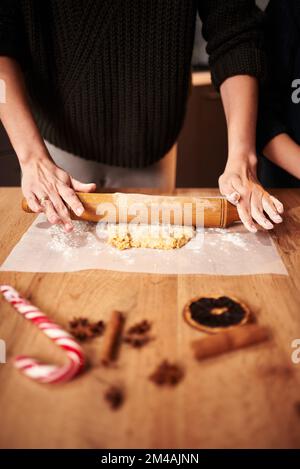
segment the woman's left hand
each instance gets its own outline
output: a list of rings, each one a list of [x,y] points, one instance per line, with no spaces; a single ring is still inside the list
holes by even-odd
[[[263,228],[269,230],[275,227],[273,223],[277,224],[283,221],[281,215],[284,210],[283,204],[277,199],[271,195],[262,187],[257,178],[256,171],[256,157],[252,158],[253,164],[250,163],[250,159],[245,161],[236,161],[228,160],[224,173],[219,177],[219,186],[221,194],[225,196],[230,202],[237,206],[238,213],[240,218],[247,230],[253,232],[257,231],[254,221]]]

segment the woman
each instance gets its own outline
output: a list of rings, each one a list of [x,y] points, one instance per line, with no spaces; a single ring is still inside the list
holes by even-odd
[[[299,1],[295,0],[286,1],[282,0],[271,0],[266,11],[265,33],[267,54],[269,65],[269,78],[261,91],[260,108],[258,124],[258,144],[259,150],[263,155],[260,161],[260,178],[265,185],[271,187],[300,187],[300,57],[300,6]]]
[[[114,186],[113,175],[117,168],[125,168],[120,179],[128,184],[137,176],[151,178],[154,185],[158,186],[163,167],[163,157],[172,148],[182,125],[188,90],[195,21],[197,10],[204,24],[203,33],[208,42],[208,50],[213,81],[221,93],[227,118],[229,151],[226,169],[220,180],[220,191],[237,204],[240,217],[249,231],[256,231],[254,220],[267,229],[274,227],[266,215],[275,223],[281,222],[282,204],[265,191],[256,180],[255,128],[256,124],[257,82],[264,77],[264,58],[260,28],[261,14],[253,0],[185,0],[145,0],[124,2],[116,0],[50,0],[41,2],[33,0],[0,0],[0,76],[6,83],[6,103],[0,107],[0,116],[19,159],[23,175],[22,188],[30,206],[36,212],[43,210],[51,223],[63,223],[67,231],[73,228],[65,203],[79,216],[83,208],[74,191],[90,191],[95,189],[95,184],[87,184],[86,178],[74,178],[72,173],[75,161],[70,153],[87,161],[81,172],[87,175],[92,166],[93,177],[98,172]],[[59,154],[57,167],[55,146],[65,152]]]

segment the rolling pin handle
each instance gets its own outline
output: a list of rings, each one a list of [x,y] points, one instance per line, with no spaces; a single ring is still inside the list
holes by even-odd
[[[23,198],[22,201],[22,207],[23,211],[24,211],[28,213],[33,213],[33,212],[30,208],[26,199],[27,198]]]

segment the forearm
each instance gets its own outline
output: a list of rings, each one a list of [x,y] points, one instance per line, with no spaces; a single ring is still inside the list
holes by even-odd
[[[31,112],[21,71],[17,63],[12,59],[0,56],[0,78],[5,84],[5,90],[4,103],[0,103],[0,117],[20,162],[22,173],[22,190],[31,209],[35,212],[44,211],[50,223],[62,223],[66,231],[72,230],[72,223],[66,204],[79,216],[83,213],[84,208],[74,191],[89,192],[96,189],[94,184],[84,184],[73,178],[62,169],[55,165],[49,154],[35,122]]]
[[[279,215],[283,212],[283,207],[280,201],[269,195],[258,182],[256,174],[257,159],[256,154],[256,129],[258,86],[256,78],[246,75],[229,78],[221,85],[221,92],[228,129],[228,158],[225,170],[219,179],[220,192],[227,197],[229,201],[236,204],[239,215],[246,228],[253,233],[257,231],[254,221],[266,229],[272,229],[275,223],[281,223],[283,218]]]
[[[20,162],[21,166],[30,160],[42,158],[49,158],[45,145],[33,117],[29,104],[22,72],[17,62],[10,58],[6,57],[0,57],[0,79],[4,81],[5,87],[5,102],[0,104],[0,118],[3,124]]]
[[[268,142],[263,151],[263,153],[268,159],[288,172],[295,177],[300,179],[300,147],[289,135],[285,133],[281,133]]]
[[[245,75],[240,75],[229,78],[222,83],[220,90],[222,99],[227,123],[228,135],[228,162],[231,164],[239,163],[237,164],[246,163],[255,164],[256,160],[256,129],[257,111],[258,89],[257,80],[253,77]]]

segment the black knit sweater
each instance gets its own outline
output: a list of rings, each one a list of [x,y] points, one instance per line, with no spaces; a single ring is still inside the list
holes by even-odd
[[[265,74],[260,29],[261,15],[253,0],[46,0],[0,0],[0,54],[16,58],[22,66],[35,117],[44,138],[61,148],[86,158],[114,165],[132,167],[142,167],[153,163],[162,157],[175,142],[183,121],[190,76],[190,64],[193,45],[195,20],[198,11],[204,24],[203,33],[208,42],[208,50],[213,81],[217,88],[228,77],[239,74],[249,74],[260,78]]]

